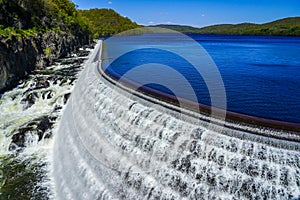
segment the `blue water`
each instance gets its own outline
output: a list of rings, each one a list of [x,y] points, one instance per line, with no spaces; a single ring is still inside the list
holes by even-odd
[[[227,109],[231,111],[267,118],[293,122],[300,122],[300,37],[273,37],[251,36],[233,36],[211,35],[188,35],[203,46],[212,58],[219,70],[225,86],[227,98]],[[206,85],[203,79],[194,69],[192,65],[183,58],[175,54],[161,50],[156,47],[163,46],[178,46],[185,47],[184,50],[193,55],[193,48],[189,48],[189,41],[170,35],[163,35],[148,35],[125,37],[120,38],[122,48],[127,45],[142,49],[129,52],[110,64],[106,71],[112,74],[121,76],[137,66],[147,63],[162,63],[175,69],[188,79],[198,97],[198,102],[205,104],[210,105],[210,96]],[[155,84],[151,84],[147,86],[172,94],[172,93],[166,86],[162,86]],[[147,77],[147,70],[139,75],[129,78],[137,82]],[[163,79],[171,79],[173,78],[162,72],[160,76]],[[190,94],[182,91],[181,97],[190,99]],[[172,80],[172,84],[180,86],[178,81]]]

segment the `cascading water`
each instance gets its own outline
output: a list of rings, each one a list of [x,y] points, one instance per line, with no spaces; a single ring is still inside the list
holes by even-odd
[[[102,43],[98,43],[93,54],[87,63],[63,115],[58,133],[55,137],[53,156],[53,173],[55,181],[55,198],[60,199],[223,199],[295,199],[300,198],[300,147],[299,143],[280,140],[257,135],[224,127],[220,133],[207,128],[209,123],[187,116],[180,116],[177,112],[139,97],[129,95],[126,91],[117,87],[106,78],[99,76],[98,70],[101,53]]]
[[[78,73],[82,70],[84,61],[91,50],[89,49],[83,50],[82,50],[68,58],[57,60],[53,65],[41,70],[35,70],[27,79],[22,81],[17,87],[4,93],[0,98],[0,190],[0,199],[51,199],[53,196],[52,185],[52,181],[49,175],[49,166],[52,156],[52,135],[56,132],[58,122],[62,114],[62,111],[72,91]]]

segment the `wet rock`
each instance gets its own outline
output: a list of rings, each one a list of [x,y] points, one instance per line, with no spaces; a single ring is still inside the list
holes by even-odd
[[[59,85],[59,86],[63,86],[63,85],[67,84],[67,83],[69,79],[68,78],[64,78],[62,79],[61,80],[61,81]]]
[[[69,78],[70,82],[69,84],[72,85],[74,85],[74,83],[77,79],[75,77],[73,78],[71,77]]]
[[[65,105],[70,97],[71,93],[68,93],[64,95],[64,98],[63,101]]]
[[[74,58],[70,58],[72,59],[65,59],[61,60],[60,64],[63,65],[71,65],[75,64],[80,63],[78,59]]]
[[[35,88],[36,89],[48,88],[50,85],[50,83],[46,80],[37,80]]]
[[[36,130],[37,128],[38,138],[39,136],[39,141],[43,139],[44,136],[44,138],[48,138],[51,136],[49,135],[45,135],[45,132],[49,129],[53,127],[53,124],[47,116],[41,118],[39,124],[38,123]]]
[[[35,105],[35,103],[38,98],[38,94],[36,92],[32,92],[34,93],[31,93],[25,97],[21,100],[21,104],[24,104],[24,107],[22,108],[26,109],[30,108],[34,103]]]
[[[34,127],[30,126],[24,128],[20,128],[17,132],[17,133],[12,136],[12,140],[10,146],[9,145],[9,150],[16,150],[16,149],[25,147],[26,133],[27,133],[34,130]]]
[[[9,37],[0,36],[0,93],[17,86],[19,81],[27,77],[33,70],[38,69],[43,69],[52,63],[55,59],[63,57],[69,55],[76,50],[76,48],[83,45],[89,42],[86,37],[79,39],[68,33],[58,32],[47,32],[42,34],[37,34],[36,36],[28,38],[24,37],[20,38],[13,36]],[[44,50],[48,48],[51,50],[51,54],[46,54]],[[81,62],[83,61],[78,59],[71,62]],[[86,55],[86,52],[81,53]]]
[[[12,143],[9,148],[9,150],[15,150],[11,148],[15,147],[14,146],[15,144],[15,146],[19,147],[23,147],[25,146],[24,142],[25,144],[25,133],[28,131],[23,131],[19,130],[21,131],[17,133],[18,134],[13,135],[12,139]],[[12,145],[13,143],[14,145]]]
[[[84,50],[80,50],[82,51],[79,51],[76,53],[78,57],[87,57],[89,55],[90,51]]]
[[[95,41],[91,41],[91,43],[89,44],[83,45],[82,47],[84,50],[89,49],[94,49],[94,45],[96,44]]]
[[[45,117],[38,118],[34,120],[29,123],[24,127],[19,129],[18,130],[12,137],[12,141],[9,148],[11,150],[15,150],[19,148],[24,148],[25,146],[26,138],[26,134],[29,133],[33,134],[37,134],[38,138],[38,141],[42,140],[44,138],[48,138],[51,136],[50,133],[51,132],[47,133],[47,130],[53,128],[53,121],[57,120],[56,119],[56,117],[52,117],[44,116]]]
[[[42,92],[42,98],[45,99],[50,99],[54,96],[53,91],[44,91],[46,92]]]

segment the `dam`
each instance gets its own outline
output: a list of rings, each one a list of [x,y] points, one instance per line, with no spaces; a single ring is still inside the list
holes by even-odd
[[[53,172],[55,183],[55,196],[59,199],[300,199],[300,152],[299,135],[292,131],[273,130],[266,128],[240,127],[239,123],[229,122],[220,128],[218,123],[210,123],[206,120],[198,120],[202,116],[185,110],[179,110],[174,106],[143,94],[130,94],[130,89],[119,85],[101,70],[102,42],[99,42],[88,60],[69,101],[62,117],[59,130],[55,137],[53,153]]]

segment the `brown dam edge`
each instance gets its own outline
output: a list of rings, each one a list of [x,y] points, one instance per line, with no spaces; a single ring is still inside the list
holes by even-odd
[[[225,122],[242,125],[238,127],[232,127],[226,123],[225,126],[231,128],[237,129],[238,130],[250,132],[254,134],[269,137],[296,142],[300,142],[300,123],[296,123],[277,120],[270,119],[238,113],[214,107],[214,115],[210,116],[212,108],[207,105],[198,103],[182,98],[172,95],[150,88],[146,86],[141,86],[137,83],[131,80],[125,79],[105,72],[101,64],[97,68],[100,75],[108,81],[114,85],[119,87],[118,84],[120,84],[126,88],[133,89],[138,92],[142,94],[159,100],[172,105],[183,108],[188,110],[205,116],[212,117],[216,119],[221,119],[225,112],[226,114]],[[282,133],[280,135],[276,135],[260,133],[246,129],[245,127],[261,129],[273,131]],[[152,101],[145,98],[137,93],[133,94],[148,101]]]

